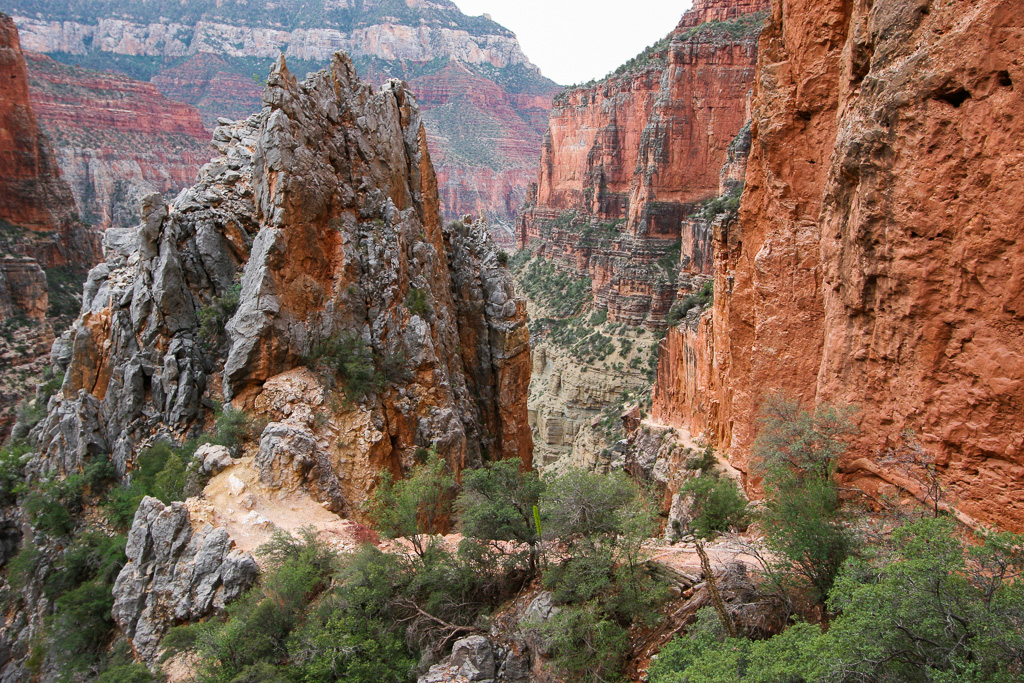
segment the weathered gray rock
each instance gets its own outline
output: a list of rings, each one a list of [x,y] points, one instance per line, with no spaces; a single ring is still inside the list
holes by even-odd
[[[146,497],[136,513],[126,546],[127,563],[120,573],[113,588],[114,604],[112,615],[119,627],[132,642],[137,653],[146,661],[153,662],[158,654],[160,641],[171,626],[206,616],[242,594],[258,576],[258,567],[251,555],[234,549],[225,529],[206,525],[197,532],[193,532],[187,508],[179,502],[166,506],[154,498]]]
[[[229,450],[225,446],[210,444],[204,444],[197,449],[194,456],[201,464],[201,469],[204,474],[214,475],[233,464],[233,459]]]
[[[261,481],[270,487],[287,491],[306,490],[335,512],[345,508],[345,498],[340,480],[325,449],[321,448],[313,434],[305,428],[293,424],[273,422],[267,425],[261,436],[259,450],[254,463],[258,469]]]
[[[470,681],[485,682],[492,682],[495,677],[495,662],[494,651],[489,640],[483,636],[471,636],[454,642],[450,661],[452,665],[459,667],[459,672]]]

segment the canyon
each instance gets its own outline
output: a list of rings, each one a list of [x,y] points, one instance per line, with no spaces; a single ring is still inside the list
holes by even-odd
[[[98,230],[133,225],[138,219],[138,205],[142,198],[154,192],[172,196],[193,182],[199,168],[209,157],[210,134],[194,107],[166,98],[152,85],[120,75],[61,64],[42,54],[29,52],[26,57],[32,106],[53,147],[63,176],[70,186],[81,218]]]
[[[643,392],[657,357],[658,339],[674,302],[697,291],[711,277],[711,223],[715,216],[709,200],[739,194],[746,151],[747,103],[757,57],[757,36],[767,2],[715,2],[697,2],[668,36],[600,82],[564,91],[556,98],[543,144],[538,181],[516,223],[516,241],[530,261],[520,267],[519,278],[533,306],[535,367],[530,406],[540,464],[609,464],[618,435],[617,417],[609,413]],[[559,291],[539,291],[530,280],[539,259],[573,279],[586,278],[585,315],[575,327],[549,305]],[[589,326],[592,310],[601,322],[596,333]],[[595,353],[579,351],[595,344],[605,350]]]
[[[135,205],[146,190],[163,192],[167,198],[192,182],[205,154],[203,134],[195,129],[195,113],[181,104],[195,106],[207,130],[216,126],[219,118],[240,119],[259,107],[264,77],[274,58],[283,52],[298,74],[322,68],[336,50],[345,49],[367,80],[380,83],[394,77],[407,81],[425,113],[431,151],[436,163],[444,213],[451,219],[468,214],[486,217],[505,246],[512,249],[511,223],[533,174],[551,100],[559,88],[530,64],[512,33],[487,18],[465,16],[448,1],[405,3],[369,2],[261,4],[243,9],[232,3],[196,3],[159,16],[140,6],[111,16],[103,2],[86,3],[75,12],[26,0],[13,0],[0,7],[14,16],[27,50],[46,54],[65,65],[35,61],[43,106],[39,112],[59,149],[60,161],[89,220],[103,227],[132,225]],[[166,118],[175,124],[140,149],[132,131],[119,125],[122,112],[113,104],[127,94],[138,101],[130,106],[144,119]],[[64,122],[54,109],[88,103],[110,119],[106,133],[91,127],[87,116],[75,124],[67,138],[62,135]],[[167,99],[161,99],[147,84],[71,69],[68,65],[117,72],[151,84]],[[282,26],[277,17],[288,16],[292,26]]]
[[[13,425],[17,403],[36,384],[45,364],[40,358],[48,351],[55,325],[66,325],[76,312],[74,292],[86,270],[95,263],[100,249],[94,233],[79,220],[70,188],[61,174],[57,160],[31,101],[28,71],[14,22],[0,13],[0,73],[5,74],[0,85],[0,203],[0,379],[0,429],[6,431]]]

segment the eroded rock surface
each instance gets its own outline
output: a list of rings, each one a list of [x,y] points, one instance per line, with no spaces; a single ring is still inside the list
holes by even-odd
[[[187,508],[181,502],[166,506],[154,498],[147,497],[142,501],[134,519],[126,547],[128,561],[113,586],[114,605],[112,614],[117,625],[132,642],[139,655],[147,661],[155,660],[161,640],[171,626],[205,617],[240,596],[257,578],[259,569],[251,554],[235,550],[226,530],[207,524],[198,529],[193,529]]]

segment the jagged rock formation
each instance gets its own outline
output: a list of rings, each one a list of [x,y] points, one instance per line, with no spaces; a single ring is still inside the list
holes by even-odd
[[[614,354],[591,358],[574,351],[590,342],[550,327],[535,345],[535,354],[544,353],[531,387],[530,410],[538,451],[545,465],[561,459],[592,468],[610,465],[619,415],[601,414],[621,408],[624,394],[638,390],[649,376],[651,354],[675,299],[691,292],[711,275],[711,215],[706,215],[706,202],[721,194],[738,194],[746,151],[742,132],[757,52],[757,36],[767,1],[711,0],[696,3],[664,41],[635,58],[605,80],[564,92],[556,98],[542,152],[539,180],[516,225],[517,245],[573,277],[589,277],[591,297],[589,310],[601,311],[598,333],[616,347]],[[533,319],[560,317],[546,301],[534,301]],[[520,276],[525,291],[531,290],[529,267]]]
[[[158,653],[160,641],[169,626],[198,619],[215,609],[220,609],[243,593],[257,578],[259,569],[251,554],[235,550],[226,530],[206,525],[199,529],[193,529],[188,511],[181,502],[166,506],[156,499],[146,497],[140,505],[126,545],[127,563],[121,571],[113,588],[114,601],[113,618],[142,658],[152,661]]]
[[[281,57],[267,83],[264,109],[244,120],[218,127],[213,139],[218,155],[200,171],[199,182],[167,205],[158,193],[146,197],[137,229],[110,229],[104,234],[105,261],[89,272],[80,319],[53,345],[53,364],[65,373],[62,388],[28,439],[36,454],[25,467],[28,478],[67,477],[94,459],[110,459],[119,478],[130,477],[140,451],[156,438],[193,436],[208,420],[216,399],[230,400],[266,421],[257,446],[234,464],[218,449],[197,450],[203,470],[226,468],[229,487],[243,468],[255,469],[261,492],[300,492],[314,507],[356,517],[384,468],[400,476],[428,446],[437,449],[454,473],[499,457],[532,461],[525,396],[531,372],[525,312],[482,222],[442,223],[425,132],[412,94],[395,80],[376,91],[359,80],[350,59],[340,52],[327,68],[299,83]],[[206,527],[214,512],[191,498],[188,507],[147,499],[136,515],[128,543],[129,561],[115,585],[115,618],[143,660],[154,663],[159,639],[171,625],[208,614],[243,589],[252,578],[251,558],[232,551],[227,523]],[[15,623],[1,634],[22,653],[31,633]],[[370,379],[357,390],[346,370],[349,362],[358,362]],[[210,323],[212,312],[226,310],[224,317]]]
[[[207,127],[214,128],[218,117],[242,118],[260,106],[261,81],[273,59],[282,51],[298,73],[322,67],[339,48],[351,55],[364,78],[378,83],[392,77],[405,79],[421,103],[429,135],[428,141],[437,166],[444,212],[449,218],[475,213],[510,223],[534,173],[547,111],[558,87],[540,74],[523,53],[513,33],[484,17],[467,17],[449,0],[393,3],[381,0],[257,3],[192,2],[188,6],[152,8],[135,4],[92,1],[74,7],[43,6],[33,0],[11,0],[8,5],[22,30],[26,47],[66,62],[121,71],[154,84],[166,96],[199,107]]]
[[[193,183],[200,166],[208,160],[210,136],[194,107],[165,98],[153,85],[123,76],[61,64],[42,54],[29,52],[27,56],[31,101],[41,126],[52,143],[63,175],[72,189],[82,219],[99,229],[133,226],[138,220],[138,204],[143,197],[154,192],[172,195]]]
[[[202,417],[204,397],[217,387],[238,405],[257,406],[271,379],[303,363],[315,344],[348,334],[372,351],[378,365],[405,365],[412,373],[395,372],[388,385],[354,407],[341,400],[337,413],[365,414],[377,431],[375,468],[408,466],[416,448],[436,444],[456,469],[489,457],[529,457],[522,397],[530,371],[524,304],[512,298],[512,286],[479,224],[440,225],[433,171],[412,94],[395,81],[376,93],[359,83],[350,60],[338,55],[330,68],[300,85],[280,61],[267,86],[264,110],[239,123],[219,127],[214,137],[220,155],[202,169],[200,182],[166,206],[157,194],[146,199],[139,232],[108,231],[109,259],[90,273],[82,317],[57,347],[67,373],[61,405],[51,413],[50,425],[65,411],[92,406],[101,414],[98,443],[108,444],[120,469],[130,463],[140,432],[158,426],[182,432]],[[205,345],[197,312],[216,297],[225,295],[241,275],[238,310],[227,323],[223,369]],[[44,428],[43,448],[67,470],[80,466],[58,434]],[[413,289],[425,296],[429,309],[412,313],[406,300]],[[365,495],[369,482],[349,483]]]
[[[846,477],[872,494],[895,492],[899,477],[877,459],[908,428],[935,459],[949,500],[965,517],[1017,530],[1024,529],[1024,504],[1019,493],[1024,475],[1024,359],[1022,355],[1021,207],[1012,200],[1021,190],[1022,131],[1019,47],[1024,8],[1008,0],[940,4],[909,0],[809,3],[799,0],[776,0],[760,43],[760,59],[752,106],[752,147],[739,221],[714,234],[715,309],[693,326],[671,331],[659,374],[654,416],[703,434],[729,451],[736,466],[746,471],[762,394],[776,388],[808,401],[850,402],[858,407],[861,432],[845,467]]]

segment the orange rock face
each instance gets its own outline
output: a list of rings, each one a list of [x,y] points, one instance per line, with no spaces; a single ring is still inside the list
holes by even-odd
[[[752,108],[753,142],[739,222],[715,234],[715,298],[713,316],[671,332],[659,373],[654,416],[705,433],[728,451],[740,469],[747,469],[759,403],[766,390],[781,389],[806,401],[848,402],[860,408],[860,431],[845,476],[870,488],[879,478],[895,482],[877,457],[908,429],[938,461],[950,502],[966,517],[1019,531],[1024,528],[1024,279],[1023,208],[1014,198],[1024,193],[1024,127],[1020,52],[1024,7],[1010,0],[934,4],[897,0],[862,2],[776,0],[760,43],[760,58]]]
[[[677,290],[656,264],[681,245],[685,220],[702,202],[719,194],[720,172],[729,147],[745,120],[747,95],[753,81],[759,14],[767,2],[718,1],[697,3],[665,41],[613,76],[593,86],[575,89],[557,97],[543,146],[535,204],[525,209],[516,226],[519,246],[538,239],[544,254],[591,275],[596,302],[608,305],[609,320],[660,328]],[[731,20],[730,31],[704,21]]]

